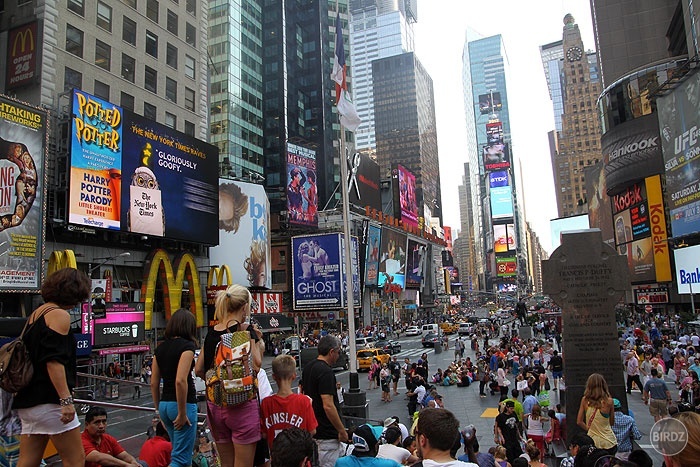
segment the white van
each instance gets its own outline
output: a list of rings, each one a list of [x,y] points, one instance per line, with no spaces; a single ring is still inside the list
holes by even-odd
[[[438,324],[433,323],[431,324],[426,324],[422,325],[421,330],[421,335],[423,336],[428,333],[431,333],[440,334]]]

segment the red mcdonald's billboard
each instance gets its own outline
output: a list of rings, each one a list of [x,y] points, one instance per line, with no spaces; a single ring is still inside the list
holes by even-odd
[[[23,86],[34,81],[36,74],[39,41],[38,34],[37,22],[35,21],[15,28],[9,31],[8,40],[7,63],[7,70],[5,87],[7,90]]]

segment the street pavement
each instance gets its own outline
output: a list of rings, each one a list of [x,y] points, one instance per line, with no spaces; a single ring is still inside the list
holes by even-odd
[[[444,398],[445,408],[453,412],[459,420],[462,427],[473,424],[476,428],[481,451],[487,451],[493,444],[493,423],[497,414],[498,394],[484,398],[480,398],[478,392],[478,383],[465,388],[454,386],[445,387],[439,386],[438,391]],[[120,398],[116,401],[121,407],[109,409],[108,432],[117,438],[125,449],[134,455],[138,455],[142,444],[146,439],[145,432],[150,423],[151,412],[143,410],[132,410],[128,406],[136,408],[152,408],[152,402],[148,388],[143,387],[141,399],[132,399],[133,390],[124,383],[121,388]],[[398,393],[390,403],[381,402],[381,389],[367,390],[368,383],[366,371],[359,376],[361,390],[366,392],[369,420],[379,422],[390,416],[398,416],[404,424],[409,425],[407,402],[404,398],[406,390],[403,377],[399,380]],[[416,362],[423,352],[427,352],[431,375],[439,368],[445,368],[454,357],[453,345],[457,335],[451,335],[449,350],[436,354],[432,348],[422,348],[419,337],[403,337],[399,339],[403,349],[396,355],[401,362],[407,357]],[[661,466],[663,459],[649,444],[648,434],[654,422],[642,400],[639,391],[634,390],[628,398],[628,405],[633,412],[640,431],[644,436],[638,443],[652,457],[655,466]],[[336,379],[347,389],[349,388],[349,371],[337,371]],[[271,356],[264,356],[263,365],[275,390],[275,385],[271,375]],[[554,391],[550,391],[552,408],[559,402],[560,395]],[[548,466],[558,467],[561,460],[547,458],[546,462]],[[467,346],[464,357],[471,356],[474,361],[474,352]],[[565,450],[563,445],[558,447],[557,452],[563,454]],[[200,413],[205,411],[204,404],[200,404]],[[575,423],[575,414],[571,414],[571,423]],[[675,392],[675,386],[671,381],[669,387]]]

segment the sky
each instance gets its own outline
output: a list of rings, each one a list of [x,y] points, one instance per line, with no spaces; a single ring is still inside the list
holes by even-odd
[[[415,25],[415,46],[417,56],[432,78],[434,85],[444,224],[455,230],[460,227],[457,186],[462,183],[463,165],[468,159],[466,151],[466,134],[461,76],[462,68],[462,55],[467,29],[486,37],[502,34],[509,63],[511,81],[507,83],[514,158],[520,161],[522,169],[522,185],[517,164],[513,172],[525,197],[525,215],[547,251],[552,253],[549,220],[558,217],[547,133],[554,129],[554,117],[538,46],[562,39],[563,17],[570,12],[579,26],[586,50],[595,50],[589,0],[539,0],[532,2],[517,0],[418,0],[418,21]]]

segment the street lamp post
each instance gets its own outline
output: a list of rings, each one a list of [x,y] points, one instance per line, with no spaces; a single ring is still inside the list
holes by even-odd
[[[88,263],[88,276],[92,279],[92,273],[100,267],[108,262],[116,259],[120,257],[127,257],[132,254],[129,252],[122,252],[120,254],[108,257],[101,257],[93,258],[93,260],[102,260],[100,263],[93,267],[92,267],[91,263]]]

